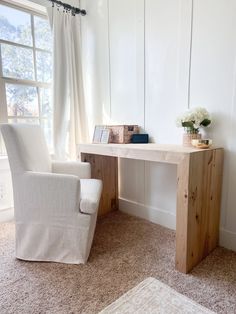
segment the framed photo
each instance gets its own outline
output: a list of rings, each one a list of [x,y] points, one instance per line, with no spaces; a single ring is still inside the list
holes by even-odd
[[[109,143],[110,130],[106,128],[102,131],[100,143],[106,144]]]
[[[100,143],[107,144],[109,141],[110,131],[106,126],[102,126],[96,125],[98,126],[95,126],[93,138],[93,143],[98,143],[96,144]]]
[[[104,126],[95,126],[93,138],[93,143],[100,143],[101,139],[102,131],[104,130]]]

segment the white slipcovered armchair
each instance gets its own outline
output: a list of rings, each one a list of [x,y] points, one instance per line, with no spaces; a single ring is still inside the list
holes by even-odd
[[[43,134],[40,126],[30,125],[19,125],[2,124],[0,127],[5,143],[7,151],[12,175],[14,198],[16,233],[16,257],[23,260],[44,261],[51,261],[77,264],[86,262],[90,252],[96,224],[97,213],[102,187],[102,183],[100,180],[90,179],[91,171],[89,163],[71,162],[55,162],[51,161]]]

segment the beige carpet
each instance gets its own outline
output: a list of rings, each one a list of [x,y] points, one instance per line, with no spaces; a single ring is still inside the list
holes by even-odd
[[[185,296],[181,295],[173,289],[154,278],[150,277],[143,281],[137,286],[126,293],[117,300],[100,312],[99,314],[143,314],[145,313],[154,314],[215,314],[215,313],[200,305]]]
[[[60,314],[75,313],[97,313],[113,302],[129,290],[148,277],[153,277],[200,304],[218,313],[236,314],[236,253],[220,248],[216,250],[187,276],[174,270],[175,233],[172,231],[146,221],[117,212],[109,215],[98,222],[94,242],[89,261],[86,265],[70,265],[54,263],[38,263],[21,261],[14,258],[14,224],[6,224],[0,225],[0,314],[7,314],[56,313]]]

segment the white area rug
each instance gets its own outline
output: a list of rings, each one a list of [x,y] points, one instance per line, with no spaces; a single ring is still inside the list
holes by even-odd
[[[138,285],[134,288],[130,290],[110,305],[100,312],[100,314],[149,314],[153,313],[170,314],[213,314],[213,312],[195,302],[181,294],[177,292],[168,286],[159,281],[154,278],[149,277],[143,281]]]

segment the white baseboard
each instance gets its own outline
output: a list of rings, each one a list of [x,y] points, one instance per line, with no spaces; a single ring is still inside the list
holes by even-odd
[[[131,215],[136,216],[161,225],[167,228],[175,230],[176,228],[176,218],[174,214],[164,210],[144,205],[136,202],[121,198],[119,198],[119,208],[121,211]]]
[[[225,228],[221,228],[220,231],[220,246],[224,247],[231,250],[236,251],[236,233],[234,232],[229,231],[224,229]]]
[[[147,206],[127,199],[119,198],[119,208],[122,212],[145,219],[154,223],[156,223],[173,230],[176,230],[176,218],[174,214],[164,210],[152,207]],[[224,247],[231,250],[236,251],[236,233],[228,231],[221,227],[220,232],[220,246]]]

